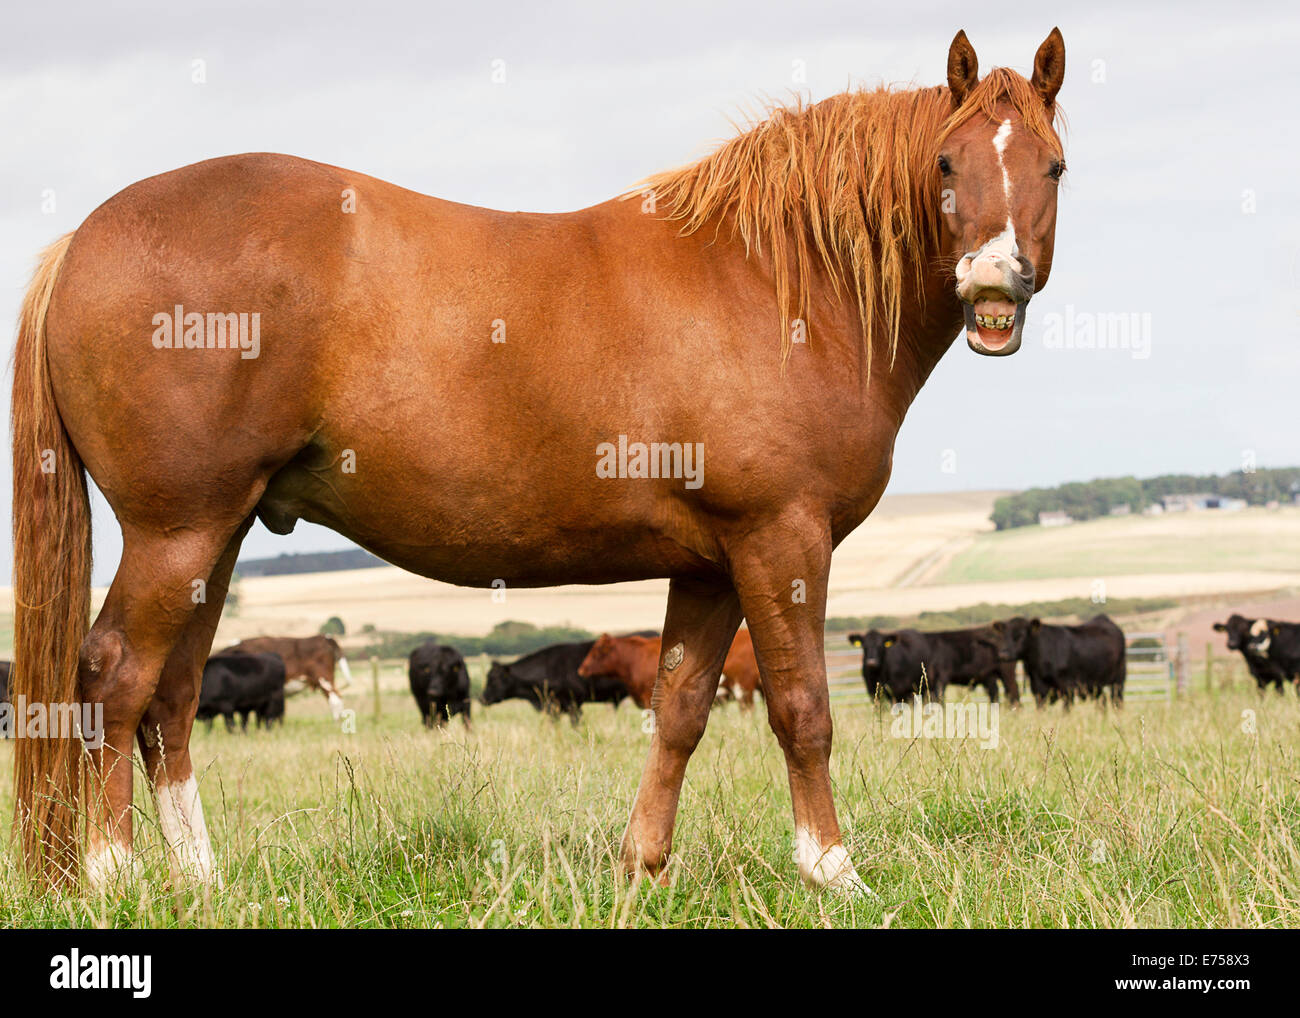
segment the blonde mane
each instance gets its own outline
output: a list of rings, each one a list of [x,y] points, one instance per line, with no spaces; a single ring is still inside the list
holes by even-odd
[[[667,219],[681,221],[683,234],[694,233],[712,220],[718,230],[728,218],[749,251],[770,256],[781,317],[782,357],[789,354],[791,320],[808,318],[815,258],[829,275],[836,299],[850,293],[859,310],[870,368],[877,317],[883,320],[891,361],[896,353],[906,284],[913,283],[918,294],[939,241],[940,207],[939,146],[949,133],[978,114],[996,120],[998,104],[1009,101],[1029,129],[1060,152],[1060,142],[1051,124],[1052,114],[1023,76],[999,67],[984,77],[955,113],[946,87],[903,90],[885,88],[843,93],[814,104],[769,107],[765,119],[695,163],[651,176],[630,194],[648,192],[667,208]]]

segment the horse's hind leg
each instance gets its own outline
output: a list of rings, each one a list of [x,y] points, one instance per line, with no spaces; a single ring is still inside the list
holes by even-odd
[[[629,872],[660,873],[668,859],[682,781],[688,760],[705,730],[722,666],[742,617],[737,596],[729,584],[674,579],[670,585],[658,673],[652,700],[653,728],[650,749],[621,848],[621,865]]]
[[[182,629],[163,666],[155,692],[144,713],[137,736],[148,777],[152,783],[161,832],[167,846],[169,864],[174,885],[191,878],[209,882],[215,875],[215,865],[199,791],[190,758],[189,744],[202,681],[202,673],[224,605],[231,576],[242,540],[252,522],[250,517],[231,538],[207,578],[204,595]]]
[[[102,738],[89,741],[86,874],[91,885],[105,887],[130,856],[132,833],[133,742],[158,689],[161,676],[175,645],[202,605],[195,603],[196,580],[207,583],[229,542],[232,532],[182,530],[164,535],[123,526],[125,550],[104,605],[82,646],[79,675],[83,703],[103,706]],[[186,726],[193,720],[192,704]]]

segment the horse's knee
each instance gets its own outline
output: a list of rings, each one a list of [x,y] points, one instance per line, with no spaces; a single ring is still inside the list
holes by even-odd
[[[668,748],[688,754],[692,752],[704,734],[708,719],[708,713],[691,710],[677,709],[672,703],[661,703],[655,713],[655,732],[662,744]]]
[[[151,699],[156,683],[156,676],[140,667],[123,633],[118,630],[97,627],[92,629],[83,642],[79,653],[78,686],[82,701],[87,704],[103,704],[106,725],[133,724],[142,714]]]
[[[813,759],[829,755],[833,732],[833,728],[827,696],[817,690],[800,686],[775,694],[770,691],[767,697],[769,724],[784,750],[797,758]]]

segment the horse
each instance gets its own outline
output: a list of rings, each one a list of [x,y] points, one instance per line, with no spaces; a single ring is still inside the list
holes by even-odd
[[[256,518],[281,535],[303,519],[329,527],[390,562],[426,577],[482,589],[668,578],[662,649],[651,699],[657,719],[617,862],[632,878],[666,880],[684,769],[705,728],[725,657],[743,617],[760,664],[767,714],[789,770],[797,872],[809,885],[864,892],[837,821],[829,770],[833,731],[822,646],[831,551],[874,510],[890,476],[895,436],[916,393],[959,333],[978,355],[1006,356],[1020,347],[1027,303],[1050,275],[1063,151],[1054,123],[1066,52],[1056,29],[1036,51],[1031,77],[999,67],[980,77],[976,52],[963,31],[949,45],[946,87],[861,89],[778,107],[706,156],[587,209],[561,214],[505,213],[428,197],[349,170],[265,152],[212,159],[140,181],[111,198],[43,252],[20,309],[12,403],[16,611],[14,692],[30,700],[102,703],[105,741],[22,740],[15,755],[17,841],[38,887],[78,880],[100,887],[131,873],[133,742],[138,742],[176,881],[213,881],[217,872],[188,748],[201,674],[242,540]],[[122,556],[98,617],[89,622],[90,522],[86,475],[97,483],[122,528]]]
[[[638,707],[650,710],[658,674],[662,639],[658,636],[650,637],[635,635],[616,637],[606,633],[596,640],[578,668],[578,675],[584,679],[604,675],[616,678],[625,688]],[[746,628],[737,632],[721,668],[720,679],[715,695],[715,703],[732,698],[739,699],[742,709],[752,709],[754,692],[759,683],[759,673],[750,636]]]
[[[298,682],[292,689],[286,683],[286,693],[295,693],[306,687],[315,688],[325,695],[336,720],[342,716],[344,704],[335,680],[336,664],[342,672],[345,686],[351,684],[351,673],[347,660],[337,642],[330,636],[318,635],[304,638],[284,637],[257,637],[239,642],[220,653],[270,653],[278,655],[284,662],[287,683]]]

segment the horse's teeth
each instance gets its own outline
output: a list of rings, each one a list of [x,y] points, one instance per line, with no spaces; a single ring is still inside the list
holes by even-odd
[[[1015,319],[1013,315],[1005,315],[997,316],[976,314],[974,317],[977,325],[982,327],[1000,331],[1010,328],[1013,324]]]

